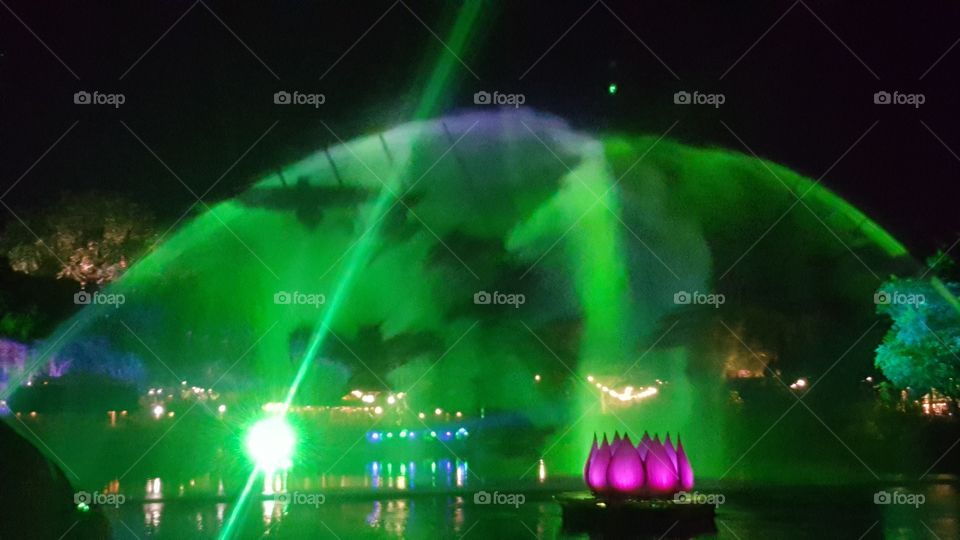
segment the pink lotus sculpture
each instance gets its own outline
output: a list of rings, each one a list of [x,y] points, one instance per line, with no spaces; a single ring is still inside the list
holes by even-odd
[[[652,440],[646,432],[635,447],[627,434],[622,438],[616,432],[612,443],[608,443],[605,433],[599,446],[595,435],[584,469],[584,480],[594,494],[609,496],[668,496],[680,490],[687,491],[692,490],[694,483],[693,471],[678,435],[676,448],[668,435],[662,444],[658,434]]]

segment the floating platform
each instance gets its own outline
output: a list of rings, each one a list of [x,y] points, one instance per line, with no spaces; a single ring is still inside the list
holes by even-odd
[[[555,498],[562,508],[563,529],[567,531],[581,533],[601,533],[615,537],[634,537],[647,534],[659,537],[686,537],[717,532],[715,520],[715,504],[675,502],[671,499],[643,498],[608,499],[598,498],[587,492],[559,494]]]

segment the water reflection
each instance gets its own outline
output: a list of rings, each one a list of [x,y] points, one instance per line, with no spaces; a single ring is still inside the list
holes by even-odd
[[[434,479],[439,486],[447,478],[447,463],[424,461],[416,462],[377,462],[382,492],[363,495],[357,492],[341,497],[333,494],[340,477],[326,477],[329,488],[325,504],[313,505],[294,496],[306,484],[315,489],[310,493],[324,493],[316,476],[308,482],[279,474],[264,481],[263,487],[274,492],[274,496],[258,495],[241,527],[240,538],[300,538],[321,536],[328,531],[341,538],[437,538],[467,535],[471,538],[509,538],[538,537],[582,540],[585,536],[562,531],[560,508],[548,496],[554,489],[546,489],[535,480],[526,484],[528,499],[521,507],[475,504],[471,492],[445,493],[446,488],[438,488],[438,494],[416,494],[399,491],[405,477],[408,492],[413,481],[427,488]],[[960,538],[960,522],[957,517],[960,486],[954,478],[945,482],[845,488],[775,488],[722,486],[727,499],[718,512],[716,538],[732,540],[739,538],[775,538],[787,540],[815,537],[874,538]],[[216,538],[220,533],[234,500],[177,499],[178,480],[149,478],[146,492],[156,498],[105,510],[117,531],[125,531],[129,525],[140,538]],[[470,476],[464,464],[451,460],[449,469],[455,489],[457,475]],[[893,498],[893,493],[926,496],[923,505],[899,504],[903,497]],[[880,490],[891,493],[889,504],[875,504],[874,498]],[[372,483],[372,475],[356,474],[353,486],[360,486],[363,478]],[[218,488],[219,482],[209,482],[210,492]],[[394,479],[394,490],[388,488],[390,476]],[[637,537],[655,540],[659,535]]]
[[[156,531],[160,526],[163,509],[163,502],[150,502],[143,505],[144,519],[145,526],[148,531]],[[160,477],[151,478],[146,481],[145,492],[145,499],[148,501],[157,501],[163,498],[162,489],[162,483]]]
[[[465,534],[463,527],[465,520],[464,499],[458,496],[454,498],[454,502],[452,518],[452,524],[454,531],[458,534]]]
[[[874,493],[873,498],[877,508],[881,510],[879,529],[886,538],[896,538],[911,537],[914,532],[919,533],[918,537],[945,538],[960,538],[960,524],[956,518],[960,493],[955,478],[951,481],[929,485],[906,485],[894,486]]]
[[[284,512],[285,503],[277,501],[276,499],[270,498],[262,500],[262,510],[263,526],[265,530],[269,530],[275,522],[280,522],[283,516]]]
[[[419,486],[428,486],[432,488],[462,488],[468,485],[468,462],[459,460],[441,459],[421,463],[421,465],[430,465],[428,469],[412,461],[399,463],[374,461],[369,463],[365,468],[366,475],[359,482],[348,476],[339,477],[324,475],[320,478],[320,487],[327,487],[332,480],[333,485],[341,488],[354,487],[358,485],[376,490],[383,489],[404,491],[415,489]],[[311,483],[308,477],[301,482],[306,490]]]
[[[383,530],[390,536],[394,536],[403,537],[406,531],[407,523],[411,516],[414,502],[403,499],[393,499],[385,501],[373,501],[371,511],[365,516],[365,522],[370,528]]]
[[[144,522],[145,526],[148,531],[156,531],[160,527],[163,508],[163,503],[147,503],[143,505],[144,517]]]
[[[378,527],[381,519],[382,511],[382,503],[379,501],[374,501],[373,505],[373,509],[367,516],[365,521],[369,526],[374,528]]]

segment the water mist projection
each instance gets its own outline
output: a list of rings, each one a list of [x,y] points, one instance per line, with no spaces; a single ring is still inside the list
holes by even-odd
[[[54,362],[80,369],[91,354],[115,363],[110,383],[132,389],[126,402],[107,407],[132,415],[139,395],[154,392],[151,414],[168,424],[183,423],[163,438],[98,435],[78,449],[77,438],[95,428],[79,422],[42,426],[50,454],[67,455],[78,486],[93,489],[121,476],[138,479],[158,470],[185,476],[218,468],[227,496],[238,494],[252,468],[250,449],[261,462],[275,459],[249,430],[273,412],[340,405],[357,388],[396,395],[413,418],[456,411],[464,416],[463,430],[450,440],[471,463],[465,482],[535,475],[540,458],[551,475],[581,476],[594,433],[623,433],[640,442],[644,430],[681,437],[698,477],[800,479],[808,470],[832,477],[865,473],[854,457],[797,407],[789,427],[759,437],[786,407],[765,407],[763,390],[745,383],[776,372],[789,382],[805,374],[819,374],[869,327],[877,282],[862,263],[885,274],[913,267],[903,247],[868,218],[824,187],[783,167],[725,150],[692,148],[660,137],[579,133],[557,118],[511,110],[418,121],[332,146],[265,177],[242,193],[179,225],[102,294],[124,295],[123,305],[90,305],[66,322],[29,361],[38,372]],[[369,431],[400,436],[399,427],[372,406],[360,431],[309,423],[303,414],[286,414],[283,460],[304,471],[362,469],[369,460]],[[861,376],[870,366],[840,362],[805,400],[865,456],[875,444],[853,411],[834,406],[850,397],[832,381]],[[219,399],[176,411],[165,398],[187,392],[216,393]],[[745,406],[739,397],[750,391],[760,396]],[[867,352],[878,340],[866,338],[857,345]],[[783,214],[801,196],[805,207]]]

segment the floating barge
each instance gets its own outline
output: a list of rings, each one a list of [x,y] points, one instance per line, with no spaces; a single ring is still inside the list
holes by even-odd
[[[559,494],[555,498],[562,508],[563,529],[567,531],[581,533],[600,533],[617,537],[647,534],[658,536],[690,536],[717,532],[714,519],[716,507],[712,504],[693,502],[677,502],[671,499],[641,498],[603,499],[586,492]]]

